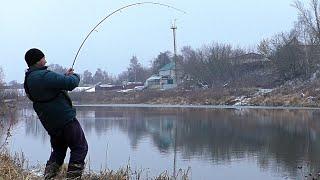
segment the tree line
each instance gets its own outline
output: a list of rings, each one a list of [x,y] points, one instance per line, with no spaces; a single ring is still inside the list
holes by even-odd
[[[123,81],[135,81],[143,82],[153,74],[157,74],[158,70],[166,64],[175,60],[177,63],[177,69],[182,70],[184,81],[188,80],[194,83],[200,82],[204,82],[210,86],[219,86],[232,82],[237,85],[247,85],[249,81],[257,81],[268,76],[268,71],[273,73],[268,80],[269,86],[276,82],[281,83],[298,78],[306,79],[317,73],[320,65],[320,8],[318,0],[312,0],[306,5],[301,1],[297,0],[291,5],[297,9],[298,17],[293,26],[288,32],[281,32],[269,38],[261,40],[258,44],[255,49],[250,51],[246,49],[234,47],[230,44],[214,43],[202,46],[201,48],[195,49],[189,46],[183,47],[176,58],[170,51],[162,52],[150,63],[150,67],[143,67],[136,56],[133,56],[127,69],[116,77],[112,76],[103,70],[99,69],[93,74],[87,70],[83,75],[83,83],[85,84],[102,82],[119,83]],[[246,64],[236,63],[235,59],[251,52],[257,53],[270,60],[268,63],[256,63]]]
[[[194,50],[190,47],[186,47],[182,48],[181,55],[182,66],[185,73],[190,75],[194,79],[207,82],[211,86],[220,85],[232,82],[237,85],[244,84],[251,80],[255,81],[259,79],[254,79],[254,76],[259,76],[259,73],[250,73],[260,68],[260,79],[266,76],[268,71],[272,71],[272,76],[269,81],[276,86],[276,82],[281,83],[298,78],[306,79],[318,74],[320,63],[320,6],[318,0],[310,0],[307,6],[301,1],[297,0],[291,5],[297,9],[298,19],[294,22],[294,26],[287,32],[281,32],[267,39],[262,39],[256,47],[254,52],[262,55],[270,60],[269,63],[262,64],[260,63],[242,64],[232,62],[235,58],[240,57],[245,54],[249,53],[246,49],[235,48],[228,44],[221,44],[217,43]],[[247,73],[252,77],[245,77]]]
[[[308,78],[317,71],[319,67],[320,57],[320,17],[319,12],[320,8],[318,0],[310,0],[307,7],[302,1],[297,0],[291,5],[296,8],[298,13],[298,18],[295,22],[293,28],[288,32],[279,33],[271,38],[262,40],[258,46],[258,51],[263,54],[271,58],[274,62],[276,66],[279,71],[282,80],[289,80],[297,78]]]
[[[137,56],[132,56],[126,69],[118,75],[113,75],[99,68],[94,72],[87,70],[81,74],[82,84],[110,83],[115,84],[119,84],[123,82],[143,82],[152,75],[158,73],[158,70],[166,64],[173,61],[177,62],[177,69],[183,72],[181,76],[184,82],[196,83],[201,82],[208,84],[210,87],[228,84],[241,85],[247,85],[251,82],[264,82],[263,78],[270,78],[265,80],[265,84],[268,83],[272,86],[274,82],[282,83],[286,81],[298,78],[308,78],[318,72],[320,64],[320,17],[319,12],[320,8],[318,0],[311,0],[307,6],[301,1],[297,0],[292,5],[297,9],[298,17],[290,31],[279,33],[267,39],[263,39],[259,42],[254,50],[249,50],[242,48],[234,47],[230,44],[214,43],[195,49],[189,46],[182,47],[179,55],[175,56],[169,51],[161,52],[151,61],[149,67],[143,66]],[[252,52],[261,55],[271,61],[263,63],[258,63],[244,64],[236,59]],[[64,73],[67,69],[59,65],[53,64],[48,67],[57,72]]]
[[[146,79],[150,77],[152,74],[156,74],[159,69],[166,64],[171,62],[173,58],[172,54],[168,51],[165,52],[161,52],[155,59],[151,61],[151,67],[145,67],[141,64],[136,56],[132,56],[130,60],[129,59],[129,64],[127,68],[117,76],[111,74],[104,70],[99,68],[94,72],[90,72],[89,70],[85,70],[81,75],[81,85],[91,85],[99,83],[108,84],[108,83],[113,84],[120,84],[124,82],[140,82],[144,83]],[[57,64],[51,64],[48,68],[53,71],[60,73],[66,73],[67,68],[61,66]]]

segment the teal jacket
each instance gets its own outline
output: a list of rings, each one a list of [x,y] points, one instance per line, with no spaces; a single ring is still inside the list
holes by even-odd
[[[76,116],[76,110],[73,108],[71,100],[66,91],[71,91],[79,85],[80,80],[79,75],[75,74],[69,76],[57,73],[47,70],[47,67],[38,68],[33,66],[26,71],[25,78],[24,86],[26,94],[33,103],[33,107],[39,118],[42,124],[47,131],[50,136],[54,136],[58,134],[63,128],[67,124],[74,120]]]

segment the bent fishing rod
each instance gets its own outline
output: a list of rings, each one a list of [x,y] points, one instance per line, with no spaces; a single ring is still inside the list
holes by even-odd
[[[72,64],[71,69],[73,69],[73,67],[81,49],[86,41],[92,33],[93,32],[95,31],[97,27],[101,24],[107,19],[118,12],[122,12],[120,11],[130,7],[146,4],[150,4],[160,6],[166,7],[183,13],[186,14],[186,12],[182,10],[166,4],[154,2],[138,2],[136,3],[130,4],[122,7],[116,10],[109,14],[105,17],[96,25],[94,27],[87,35],[81,44],[76,54]]]

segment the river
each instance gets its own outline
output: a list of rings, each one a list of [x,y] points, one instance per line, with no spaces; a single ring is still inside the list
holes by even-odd
[[[169,174],[178,173],[180,169],[185,170],[189,169],[189,177],[196,180],[205,179],[234,179],[241,180],[256,179],[265,180],[298,179],[311,172],[318,172],[320,164],[320,142],[318,138],[320,134],[320,110],[316,109],[256,108],[219,108],[215,107],[207,108],[202,108],[170,106],[110,106],[77,106],[77,117],[85,132],[89,146],[89,152],[86,160],[88,168],[95,171],[108,168],[114,170],[130,165],[131,169],[143,171],[144,176],[153,177],[167,170]],[[46,163],[50,153],[50,140],[32,108],[25,108],[17,111],[14,117],[15,121],[9,146],[11,152],[23,152],[28,161],[29,166]]]

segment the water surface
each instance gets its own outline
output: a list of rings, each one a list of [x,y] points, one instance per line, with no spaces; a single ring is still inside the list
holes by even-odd
[[[260,179],[264,180],[293,179],[302,178],[306,173],[319,171],[320,149],[319,135],[320,131],[319,110],[313,109],[255,109],[247,108],[241,109],[225,108],[153,107],[115,107],[93,106],[91,107],[77,107],[77,116],[85,132],[89,145],[89,150],[87,162],[92,170],[98,171],[106,168],[116,170],[129,164],[132,169],[141,169],[149,176],[155,176],[166,170],[171,174],[177,172],[180,168],[185,170],[191,167],[189,176],[193,179]],[[30,165],[45,164],[50,154],[49,137],[31,108],[17,111],[13,134],[9,146],[12,152],[18,152],[23,151]]]

